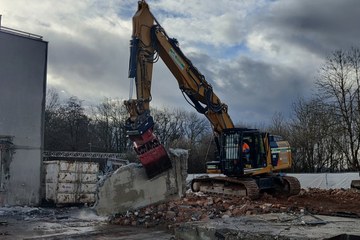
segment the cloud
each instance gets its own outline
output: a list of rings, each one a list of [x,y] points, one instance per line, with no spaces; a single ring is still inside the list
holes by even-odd
[[[357,24],[360,20],[360,16],[358,13],[360,10],[360,3],[355,0],[346,0],[342,1],[330,0],[320,0],[316,1],[306,0],[301,1],[293,0],[276,1],[269,5],[269,9],[261,16],[255,19],[256,24],[249,35],[248,40],[250,46],[254,41],[260,43],[264,46],[265,54],[271,51],[279,53],[285,52],[291,57],[297,56],[296,52],[292,53],[291,51],[297,51],[300,53],[314,55],[323,58],[327,56],[334,50],[347,48],[358,45],[358,41],[360,34]],[[298,56],[303,62],[307,59],[303,56]],[[253,49],[258,44],[254,44]]]
[[[301,45],[310,50],[318,53],[327,55],[329,51],[333,51],[334,48],[347,48],[358,43],[357,39],[359,39],[360,35],[357,24],[360,19],[359,13],[360,9],[360,2],[355,0],[333,1],[323,0],[313,1],[309,0],[299,1],[291,0],[289,1],[276,2],[271,9],[272,15],[268,14],[265,20],[282,30],[281,38],[288,42],[292,42],[297,45]],[[277,31],[278,35],[281,32]]]
[[[31,7],[27,7],[20,1],[8,1],[4,15],[4,24],[8,22],[8,14],[11,21],[11,27],[42,35],[45,41],[49,41],[48,66],[48,86],[56,88],[61,91],[65,91],[69,97],[73,95],[92,103],[96,103],[107,97],[117,97],[128,96],[127,66],[128,62],[129,47],[128,43],[131,32],[131,19],[122,20],[117,13],[121,12],[121,8],[111,8],[118,3],[109,0],[106,5],[99,1],[62,1],[58,2],[48,1],[34,1]],[[17,9],[16,13],[13,9]]]
[[[263,0],[249,0],[245,1],[229,0],[210,1],[194,0],[148,0],[152,12],[165,29],[169,36],[177,38],[184,53],[205,76],[221,100],[229,105],[229,110],[234,122],[269,122],[274,112],[283,112],[286,117],[290,115],[292,102],[300,96],[310,96],[314,89],[314,80],[317,76],[317,72],[327,56],[334,50],[358,46],[360,37],[360,29],[356,26],[360,20],[360,3],[356,0],[301,0],[279,0],[275,1]],[[132,30],[131,18],[137,9],[137,3],[131,0],[113,0],[105,1],[97,0],[69,1],[34,0],[29,4],[22,0],[1,1],[0,6],[3,16],[2,25],[42,35],[49,44],[48,73],[48,85],[66,93],[65,97],[75,95],[89,104],[95,104],[105,97],[127,99],[129,95],[128,63],[129,59],[129,42]],[[184,100],[178,87],[177,82],[165,65],[160,61],[154,65],[153,84],[153,106],[173,108],[181,107],[193,111]]]

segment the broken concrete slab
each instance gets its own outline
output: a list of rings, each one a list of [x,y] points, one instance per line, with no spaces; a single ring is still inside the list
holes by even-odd
[[[313,239],[326,239],[338,236],[344,234],[355,236],[360,236],[360,219],[323,216],[310,216],[282,214],[267,214],[263,215],[244,216],[233,218],[226,218],[213,220],[205,222],[189,222],[181,225],[175,229],[175,235],[176,239],[200,239],[205,240],[226,239],[230,240],[241,239],[263,240],[274,239],[294,239],[298,240]]]
[[[152,204],[176,199],[181,197],[185,194],[186,188],[188,151],[181,149],[169,149],[169,156],[173,167],[169,170],[149,180],[144,169],[137,164],[130,164],[117,169],[114,173],[104,180],[103,184],[99,188],[97,201],[94,208],[99,215],[111,215],[147,206]]]

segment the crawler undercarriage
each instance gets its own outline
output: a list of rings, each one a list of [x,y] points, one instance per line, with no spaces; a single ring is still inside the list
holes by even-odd
[[[208,176],[197,178],[192,180],[191,185],[192,191],[197,192],[199,191],[207,193],[211,193],[228,195],[239,196],[246,196],[252,199],[257,199],[261,192],[270,192],[287,196],[296,195],[300,192],[301,187],[299,181],[295,177],[287,176],[273,175],[275,176],[268,175],[270,176],[252,177],[244,178],[222,177],[208,177]]]

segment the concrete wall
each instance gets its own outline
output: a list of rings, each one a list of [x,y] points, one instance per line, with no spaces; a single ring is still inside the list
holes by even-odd
[[[42,152],[43,148],[43,129],[46,83],[47,49],[47,43],[39,38],[28,35],[1,27],[0,32],[0,139],[1,167],[0,172],[1,176],[0,205],[39,205],[40,197]]]
[[[188,150],[170,149],[169,154],[173,167],[169,170],[151,179],[148,179],[144,169],[137,164],[130,164],[118,169],[102,183],[99,188],[98,197],[95,207],[95,209],[99,215],[111,215],[132,210],[156,203],[178,198],[184,195],[186,190],[187,165],[188,155]]]

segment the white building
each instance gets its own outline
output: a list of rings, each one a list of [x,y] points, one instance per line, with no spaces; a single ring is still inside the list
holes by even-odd
[[[40,36],[0,26],[0,161],[0,206],[9,205],[27,205],[31,206],[40,204],[42,154],[43,148],[44,116],[46,83],[47,55],[47,49],[48,43]]]

